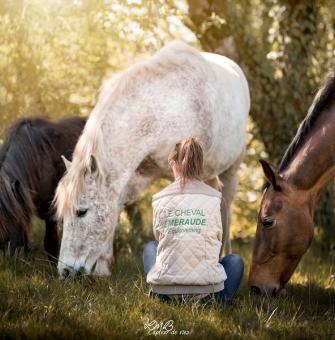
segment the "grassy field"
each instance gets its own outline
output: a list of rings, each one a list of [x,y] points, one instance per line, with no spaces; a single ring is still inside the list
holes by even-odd
[[[0,338],[82,338],[109,338],[132,339],[170,337],[186,337],[190,339],[237,339],[241,338],[252,339],[335,339],[335,284],[331,276],[334,272],[334,253],[322,260],[315,248],[311,249],[299,266],[288,289],[288,296],[283,299],[267,299],[250,296],[246,282],[247,271],[235,302],[234,306],[204,305],[188,301],[183,304],[167,304],[146,295],[148,288],[142,276],[141,252],[133,253],[127,247],[122,247],[119,253],[117,265],[113,270],[112,277],[107,279],[92,279],[85,277],[75,280],[59,281],[55,266],[51,265],[39,250],[35,250],[26,257],[16,257],[8,262],[1,254],[0,261]],[[240,244],[234,242],[234,250],[242,255],[248,267],[252,245],[248,243]],[[165,326],[160,334],[149,332],[156,322]],[[164,329],[169,333],[164,335]]]

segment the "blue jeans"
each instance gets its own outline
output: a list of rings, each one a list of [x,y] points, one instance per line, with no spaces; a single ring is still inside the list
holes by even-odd
[[[219,263],[223,266],[226,272],[227,276],[224,289],[218,292],[214,293],[214,298],[219,302],[223,302],[230,303],[233,299],[241,282],[243,276],[244,268],[244,264],[242,259],[239,255],[233,254],[229,254],[220,259]],[[145,245],[143,253],[143,262],[145,277],[149,271],[156,262],[157,249],[158,243],[155,241],[151,241]]]

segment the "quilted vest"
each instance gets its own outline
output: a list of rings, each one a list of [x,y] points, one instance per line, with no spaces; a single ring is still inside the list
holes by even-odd
[[[190,180],[186,182],[183,191],[180,190],[180,182],[178,179],[160,192],[153,196],[153,231],[158,244],[156,262],[147,275],[147,282],[151,284],[153,292],[161,294],[205,294],[217,292],[223,289],[226,276],[223,266],[218,262],[222,243],[222,227],[220,207],[221,201],[221,193],[202,182],[197,180]]]

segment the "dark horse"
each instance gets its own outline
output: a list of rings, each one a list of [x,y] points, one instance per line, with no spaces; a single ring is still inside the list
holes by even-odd
[[[58,245],[57,225],[53,217],[54,213],[51,204],[57,184],[65,171],[65,167],[60,155],[71,158],[76,143],[85,125],[86,119],[78,117],[68,117],[54,123],[41,118],[28,118],[17,121],[8,131],[0,151],[0,246],[3,250],[8,249],[11,255],[18,248],[27,246],[27,237],[32,218],[35,214],[46,222],[46,228],[44,243],[45,249],[50,259],[57,257]]]
[[[268,182],[264,191],[260,208],[255,243],[249,277],[249,282],[254,292],[263,293],[273,296],[285,294],[284,286],[288,282],[301,258],[308,248],[312,240],[314,231],[313,217],[316,204],[322,191],[335,176],[335,72],[328,76],[324,85],[318,92],[306,117],[300,126],[297,133],[287,150],[282,160],[278,171],[265,161],[260,161]]]

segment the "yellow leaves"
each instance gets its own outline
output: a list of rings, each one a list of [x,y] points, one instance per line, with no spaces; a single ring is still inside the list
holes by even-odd
[[[81,105],[90,104],[92,100],[92,98],[88,96],[81,96],[78,94],[74,93],[70,95],[69,100],[70,103]]]
[[[176,9],[171,1],[149,1],[129,0],[89,2],[77,1],[67,1],[54,2],[34,0],[29,2],[8,2],[0,4],[0,84],[4,87],[0,91],[0,101],[3,112],[0,117],[0,136],[8,124],[19,116],[27,114],[31,107],[40,106],[46,116],[53,117],[74,114],[89,114],[103,79],[109,74],[132,64],[139,55],[150,54],[169,40],[178,38],[195,41],[194,35],[183,26],[177,15],[186,15],[187,7]]]

